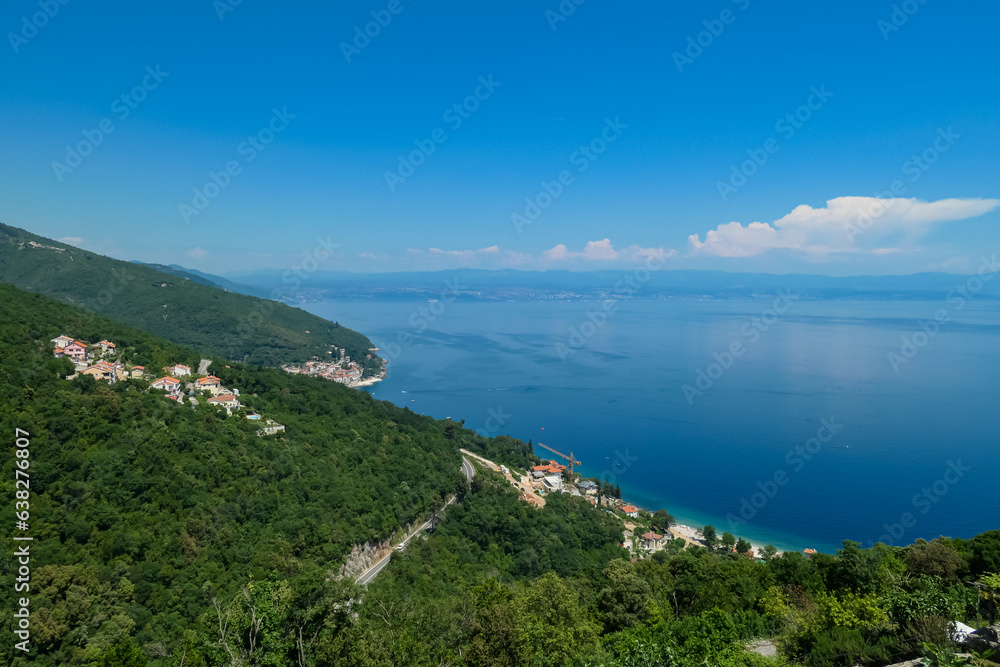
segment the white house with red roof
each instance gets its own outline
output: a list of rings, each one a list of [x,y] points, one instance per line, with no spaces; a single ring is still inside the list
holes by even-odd
[[[154,381],[150,386],[157,389],[162,389],[172,393],[179,390],[181,385],[180,381],[170,376],[165,376]]]
[[[234,394],[220,394],[207,400],[208,405],[222,406],[230,413],[241,406],[239,400]]]
[[[141,378],[145,376],[146,370],[144,366],[139,365],[131,367],[129,373],[132,378]]]
[[[664,536],[651,531],[641,535],[642,545],[644,548],[654,552],[660,550],[664,544]]]
[[[98,343],[103,353],[107,353],[109,352],[114,353],[116,350],[116,344],[105,340],[103,340]]]
[[[192,369],[184,364],[177,364],[172,366],[164,367],[163,371],[170,375],[180,377],[191,375]]]
[[[638,517],[638,508],[632,505],[625,505],[620,508],[622,512],[628,516],[633,518]]]

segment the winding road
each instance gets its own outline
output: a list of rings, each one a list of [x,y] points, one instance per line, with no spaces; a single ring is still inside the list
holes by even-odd
[[[392,551],[377,562],[357,579],[355,583],[365,586],[375,578],[389,563],[392,555]],[[395,546],[394,550],[400,546],[405,546],[415,536],[431,527],[434,521],[433,517]],[[470,483],[475,474],[475,468],[467,458],[463,456],[461,470]],[[456,500],[454,496],[445,504],[445,508]]]

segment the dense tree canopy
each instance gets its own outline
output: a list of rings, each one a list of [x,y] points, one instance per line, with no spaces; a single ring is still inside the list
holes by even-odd
[[[949,622],[960,619],[979,626],[996,616],[1000,584],[1000,530],[966,540],[945,538],[904,547],[847,543],[835,554],[768,553],[762,561],[748,557],[746,541],[726,533],[722,541],[737,552],[672,544],[653,558],[632,558],[622,545],[622,518],[567,494],[547,494],[544,508],[528,504],[497,474],[481,469],[470,485],[458,472],[462,446],[516,467],[531,463],[531,447],[511,437],[484,438],[453,422],[438,422],[333,383],[215,359],[211,369],[252,409],[287,426],[285,433],[261,438],[245,414],[175,403],[136,379],[109,384],[81,376],[69,382],[70,362],[52,357],[50,339],[60,333],[115,340],[125,360],[154,367],[171,362],[197,363],[200,353],[42,297],[0,285],[0,431],[30,433],[31,655],[16,652],[12,603],[0,608],[0,637],[8,664],[193,666],[272,665],[555,667],[854,665],[883,665],[927,652],[946,656]],[[380,542],[432,514],[437,517],[430,533],[418,535],[366,589],[339,573],[354,546]],[[747,641],[772,637],[780,647],[777,659],[746,652]],[[13,497],[15,456],[4,460],[3,492]],[[15,575],[11,558],[0,565],[8,582]],[[12,526],[14,507],[8,503],[5,518]]]

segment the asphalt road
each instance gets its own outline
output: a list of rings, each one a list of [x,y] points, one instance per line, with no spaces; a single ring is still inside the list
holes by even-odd
[[[391,551],[357,579],[356,583],[362,585],[366,585],[376,577],[389,563],[392,555]],[[475,469],[468,459],[463,456],[461,469],[470,483],[475,474]],[[414,537],[433,525],[433,518],[423,524],[419,529],[403,540],[398,545],[394,545],[394,549],[400,545],[405,546]],[[445,504],[445,508],[456,500],[454,497]]]

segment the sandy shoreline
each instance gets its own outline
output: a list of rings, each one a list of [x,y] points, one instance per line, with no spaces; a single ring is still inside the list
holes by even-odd
[[[672,524],[669,529],[671,534],[678,538],[684,539],[687,544],[705,547],[704,538],[700,529],[684,524]],[[747,540],[751,545],[751,551],[755,557],[760,557],[761,553],[761,548],[767,545],[756,542],[752,540]],[[779,549],[778,554],[785,553]],[[717,537],[722,537],[720,533]]]

